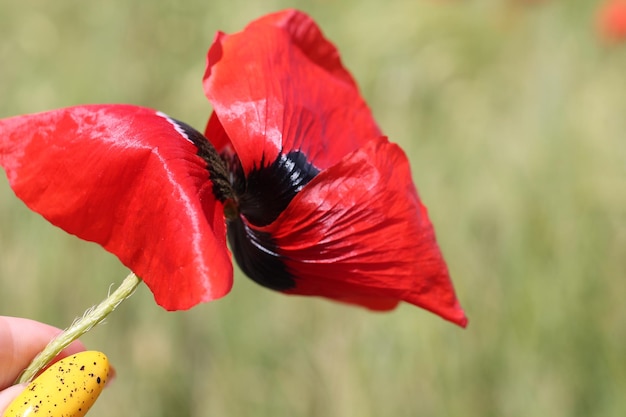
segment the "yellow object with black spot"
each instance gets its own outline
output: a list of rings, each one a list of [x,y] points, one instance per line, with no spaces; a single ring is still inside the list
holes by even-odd
[[[109,375],[110,366],[107,358],[103,353],[95,351],[85,351],[65,358],[55,363],[29,384],[25,390],[9,405],[2,417],[30,417],[43,416],[66,417],[83,417],[95,402],[104,387]]]

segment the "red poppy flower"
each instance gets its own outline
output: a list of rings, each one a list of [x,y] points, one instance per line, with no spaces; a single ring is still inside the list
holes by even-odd
[[[598,29],[603,38],[609,41],[620,41],[626,39],[626,0],[609,0],[602,5],[599,9],[598,16]]]
[[[464,327],[468,321],[458,303],[428,215],[417,194],[405,153],[381,134],[351,75],[342,65],[336,48],[326,39],[313,21],[299,11],[287,10],[254,21],[240,33],[228,35],[219,32],[209,51],[203,87],[214,108],[204,136],[189,126],[155,110],[127,105],[101,105],[81,106],[0,120],[0,161],[16,194],[33,210],[70,233],[104,246],[147,283],[158,304],[169,310],[183,309],[225,295],[232,286],[232,268],[225,235],[242,270],[261,285],[290,294],[315,295],[379,310],[392,310],[401,300],[418,305]]]

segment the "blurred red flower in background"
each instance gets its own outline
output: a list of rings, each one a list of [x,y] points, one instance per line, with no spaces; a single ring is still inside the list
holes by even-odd
[[[614,42],[626,40],[626,0],[609,0],[602,4],[598,10],[597,21],[597,25],[601,36],[606,40]]]
[[[154,110],[130,105],[96,105],[75,107],[0,120],[0,161],[15,192],[29,207],[68,232],[103,245],[146,282],[158,304],[169,310],[183,309],[225,295],[232,286],[232,266],[226,242],[227,237],[240,268],[257,283],[284,293],[321,296],[378,310],[391,310],[401,301],[416,304],[464,327],[468,322],[458,302],[430,220],[413,184],[408,160],[402,150],[382,135],[349,72],[343,67],[338,52],[311,19],[300,11],[288,10],[260,18],[235,35],[218,34],[208,53],[204,90],[214,109],[204,136],[186,124]]]

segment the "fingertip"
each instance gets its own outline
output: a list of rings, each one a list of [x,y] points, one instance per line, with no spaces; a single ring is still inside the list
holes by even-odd
[[[117,374],[116,369],[112,366],[110,364],[108,376],[105,386],[105,388],[109,386],[113,381],[116,378]]]
[[[0,415],[4,416],[4,412],[9,405],[25,388],[27,384],[18,384],[9,387],[4,390],[0,391]]]
[[[42,351],[50,341],[60,334],[62,330],[40,322],[24,318],[5,316],[0,316],[0,371],[0,389],[8,387],[28,365],[38,353]],[[70,355],[86,350],[81,341],[74,341],[55,358],[52,363]]]

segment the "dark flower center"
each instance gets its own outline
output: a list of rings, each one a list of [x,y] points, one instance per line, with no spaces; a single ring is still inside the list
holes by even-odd
[[[292,151],[286,154],[279,154],[277,158],[270,163],[261,162],[260,167],[256,167],[245,177],[238,160],[229,162],[229,166],[232,189],[240,211],[250,223],[256,226],[265,226],[273,222],[284,210],[299,191],[319,173],[318,169],[308,162],[305,154],[299,151]]]
[[[175,120],[188,139],[196,145],[200,157],[206,161],[215,197],[224,204],[224,215],[226,219],[228,239],[235,258],[242,271],[258,284],[276,290],[286,290],[295,286],[294,276],[287,270],[277,244],[271,235],[256,228],[268,225],[278,218],[299,191],[318,174],[320,170],[307,160],[307,156],[302,151],[291,151],[285,154],[280,153],[274,161],[261,160],[260,165],[245,175],[237,155],[224,154],[219,155],[213,145],[199,132],[187,125]]]
[[[234,198],[226,200],[224,209],[228,227],[228,239],[236,260],[243,272],[260,285],[277,290],[286,290],[295,286],[295,281],[284,264],[280,249],[271,235],[254,228],[269,225],[283,212],[298,192],[319,173],[318,169],[308,161],[305,154],[299,151],[293,151],[286,154],[279,154],[275,160],[268,164],[261,161],[260,167],[255,167],[246,177],[237,158],[224,158],[229,171]]]

